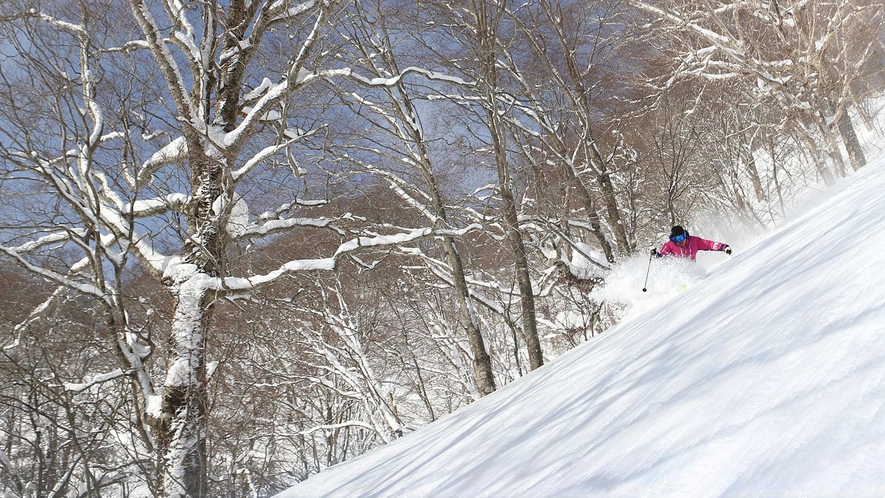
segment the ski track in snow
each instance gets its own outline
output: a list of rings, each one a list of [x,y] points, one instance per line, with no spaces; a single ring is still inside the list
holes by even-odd
[[[642,281],[606,290],[634,300],[627,320],[617,328],[573,350],[472,405],[377,450],[331,468],[286,491],[280,497],[609,497],[885,496],[885,239],[885,159],[856,173],[821,199],[822,205],[720,263],[703,278],[690,281],[685,291],[641,294]],[[648,288],[663,289],[673,276],[659,270]],[[644,278],[648,258],[637,258],[628,274]]]

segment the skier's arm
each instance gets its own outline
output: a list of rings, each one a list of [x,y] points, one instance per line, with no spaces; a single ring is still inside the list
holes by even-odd
[[[708,251],[723,251],[730,255],[731,251],[729,246],[723,243],[700,238],[698,238],[698,246],[699,250]]]

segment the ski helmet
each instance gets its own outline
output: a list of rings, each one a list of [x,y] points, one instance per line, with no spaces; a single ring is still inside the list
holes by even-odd
[[[682,236],[682,238],[687,238],[690,233],[681,226],[677,225],[672,228],[671,233],[669,237],[671,241]]]

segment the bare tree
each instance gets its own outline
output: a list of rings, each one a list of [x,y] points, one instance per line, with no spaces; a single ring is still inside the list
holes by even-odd
[[[489,139],[498,178],[498,192],[502,200],[501,210],[506,238],[515,261],[515,268],[522,306],[521,318],[531,369],[535,369],[543,365],[543,356],[538,332],[534,291],[530,274],[526,248],[520,228],[509,154],[506,141],[507,133],[503,117],[506,110],[499,97],[505,89],[499,80],[499,59],[501,55],[501,23],[505,21],[507,1],[476,0],[469,3],[467,13],[472,16],[473,25],[470,29],[474,34],[472,39],[477,66],[476,90],[488,129]]]
[[[113,361],[103,357],[103,330],[92,326],[88,308],[82,300],[70,295],[58,298],[56,304],[39,315],[28,317],[29,310],[24,308],[25,303],[39,304],[39,299],[52,291],[33,282],[29,276],[15,278],[16,272],[5,269],[2,273],[10,302],[14,296],[20,305],[7,309],[0,320],[0,336],[7,347],[0,351],[0,408],[4,421],[0,436],[0,488],[12,496],[70,496],[83,485],[97,494],[134,480],[140,471],[138,458],[119,458],[119,454],[108,448],[115,447],[117,438],[131,441],[129,419],[118,414],[128,412],[128,400],[116,394],[122,380],[104,383],[88,374],[91,368],[113,368]],[[13,347],[6,340],[14,336]],[[85,377],[91,381],[80,382]]]
[[[456,234],[463,231],[454,225],[448,213],[447,204],[428,142],[427,132],[422,125],[424,120],[416,102],[421,96],[415,96],[403,77],[392,85],[381,89],[377,101],[369,96],[351,92],[346,100],[351,106],[366,110],[376,116],[369,120],[383,136],[373,137],[368,144],[358,142],[352,146],[342,145],[341,150],[361,169],[375,175],[392,189],[410,208],[415,209],[439,234],[445,262],[439,270],[446,274],[440,277],[452,284],[473,357],[473,370],[477,390],[480,396],[490,394],[496,387],[490,358],[467,283],[464,262],[456,243]],[[386,10],[382,2],[361,6],[359,2],[349,27],[348,37],[356,53],[356,60],[363,61],[365,72],[379,79],[386,79],[405,72],[399,65],[396,46],[391,41],[398,33],[390,33],[388,26],[402,18],[392,9]],[[424,72],[418,76],[441,85],[444,80],[455,81],[441,74]],[[439,268],[430,263],[431,270]]]
[[[618,71],[609,60],[617,51],[620,37],[619,29],[621,13],[617,2],[598,1],[594,2],[554,1],[544,0],[535,5],[516,8],[511,15],[530,49],[530,58],[510,51],[504,66],[520,85],[520,93],[526,96],[517,101],[529,103],[524,116],[540,125],[542,132],[538,137],[551,159],[560,165],[578,194],[595,237],[609,262],[614,262],[617,254],[629,254],[633,250],[622,216],[622,208],[612,177],[616,174],[615,154],[618,143],[605,140],[605,136],[614,132],[610,127],[617,115],[606,115],[625,88],[615,88],[612,79]],[[598,204],[610,236],[604,232],[597,213]],[[556,91],[550,92],[551,84]]]
[[[2,151],[5,187],[38,195],[45,208],[21,215],[5,234],[0,251],[21,266],[58,285],[94,301],[115,346],[121,368],[98,377],[107,382],[125,376],[138,394],[135,411],[157,461],[156,493],[163,496],[207,496],[207,348],[212,314],[221,299],[246,295],[293,272],[335,269],[340,258],[359,248],[402,242],[429,235],[430,228],[391,230],[362,236],[346,227],[346,218],[296,216],[303,203],[291,198],[257,216],[250,215],[246,195],[272,168],[273,159],[296,156],[295,147],[310,140],[322,124],[317,111],[301,110],[307,126],[300,126],[291,114],[299,95],[332,76],[356,77],[348,68],[324,69],[315,52],[340,8],[339,2],[282,1],[185,4],[172,0],[154,3],[133,0],[127,5],[60,1],[37,7],[24,1],[3,3],[2,26],[12,47],[5,72]],[[172,317],[165,365],[158,380],[150,357],[155,345],[127,311],[124,282],[135,266],[164,285],[172,299]],[[247,252],[231,260],[236,241],[254,241],[303,226],[331,229],[338,240],[326,255],[283,262],[276,268],[257,268],[242,264]],[[262,57],[283,59],[279,73],[258,65]]]
[[[857,169],[865,163],[847,112],[853,101],[851,88],[876,50],[873,33],[881,32],[881,3],[863,0],[828,2],[819,1],[785,2],[778,1],[686,2],[678,0],[655,3],[631,0],[629,4],[654,19],[659,47],[677,56],[679,64],[675,71],[660,78],[658,86],[662,91],[684,77],[701,77],[711,81],[741,78],[754,88],[756,98],[768,101],[768,107],[781,109],[785,126],[794,128],[813,158],[823,179],[831,183],[833,176],[830,166],[840,175],[844,174],[844,165],[837,138],[840,133],[853,165]],[[826,144],[822,151],[818,145],[819,140]]]

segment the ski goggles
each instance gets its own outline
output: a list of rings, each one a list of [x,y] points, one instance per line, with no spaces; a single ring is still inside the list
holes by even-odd
[[[683,242],[686,238],[686,234],[684,233],[677,236],[672,236],[671,235],[670,240],[676,243]]]

